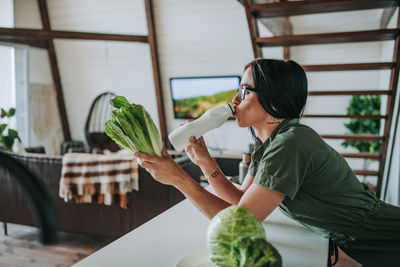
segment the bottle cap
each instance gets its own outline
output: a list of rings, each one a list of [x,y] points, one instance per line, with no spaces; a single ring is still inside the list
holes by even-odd
[[[235,112],[234,108],[233,107],[232,103],[228,103],[227,105],[230,110],[232,114],[232,116]]]

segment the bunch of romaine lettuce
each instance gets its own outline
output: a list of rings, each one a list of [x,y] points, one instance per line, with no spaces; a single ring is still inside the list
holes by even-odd
[[[282,262],[281,255],[271,244],[266,241],[266,236],[265,231],[262,225],[252,213],[246,208],[234,206],[230,206],[217,214],[210,222],[207,233],[207,243],[211,261],[221,267],[230,267],[234,266],[247,267],[282,267]]]
[[[145,110],[143,106],[134,103],[130,104],[124,96],[117,96],[110,101],[111,103],[116,109],[112,111],[112,119],[105,122],[105,129],[106,133],[110,138],[123,147],[133,152],[141,152],[152,155],[161,155],[162,143],[159,132],[152,119],[149,113]]]

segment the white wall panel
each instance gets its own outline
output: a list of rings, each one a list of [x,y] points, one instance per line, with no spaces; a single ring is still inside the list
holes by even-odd
[[[357,31],[376,29],[379,29],[381,13],[378,9],[373,10],[351,11],[339,12],[335,12],[294,16],[290,18],[291,21],[294,26],[294,34],[300,34],[323,33],[334,32]]]
[[[53,83],[53,80],[51,72],[48,53],[47,49],[43,49],[30,47],[29,50],[29,75],[30,83],[36,83],[49,84]]]
[[[14,26],[18,28],[20,28],[41,29],[42,27],[41,19],[37,0],[14,0]]]
[[[64,89],[64,95],[71,128],[72,137],[76,139],[82,140],[85,121],[91,104],[96,96],[106,91],[110,91],[126,97],[129,101],[137,103],[143,104],[152,116],[158,125],[158,117],[149,48],[148,44],[117,42],[89,41],[63,40],[56,40],[56,46],[60,70]]]
[[[145,12],[144,0],[135,1],[129,0],[87,0],[83,1],[77,0],[48,0],[48,5],[49,15],[51,23],[51,27],[56,30],[77,31],[97,32],[121,34],[130,34],[147,35],[147,26]]]

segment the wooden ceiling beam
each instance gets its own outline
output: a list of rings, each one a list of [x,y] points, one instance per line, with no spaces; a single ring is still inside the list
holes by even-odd
[[[164,104],[159,66],[159,62],[157,48],[157,42],[156,37],[154,20],[152,4],[152,0],[145,0],[145,5],[147,22],[148,30],[148,41],[150,46],[153,74],[155,90],[157,103],[159,122],[160,126],[160,130],[161,138],[166,145],[168,141],[166,122],[164,108]]]
[[[63,92],[62,85],[57,60],[53,37],[50,34],[47,39],[48,47],[47,51],[48,51],[50,67],[51,68],[52,76],[56,91],[56,98],[63,131],[64,139],[69,142],[72,139],[71,136],[66,109]],[[48,12],[46,0],[38,0],[39,7],[43,29],[43,31],[49,34],[51,30]]]
[[[116,41],[138,42],[147,43],[148,41],[148,37],[143,35],[132,35],[114,34],[96,33],[92,33],[64,31],[51,31],[50,35],[54,38],[67,39],[80,39],[93,40]]]
[[[0,42],[12,43],[17,44],[23,44],[38,48],[42,48],[46,49],[48,48],[48,44],[46,40],[40,40],[28,38],[15,38],[8,36],[1,36],[0,34]]]
[[[46,31],[42,30],[33,29],[17,28],[12,28],[0,27],[0,36],[7,36],[15,38],[23,37],[28,38],[33,38],[42,40],[46,40],[49,38],[49,34]]]
[[[38,0],[39,9],[41,17],[42,26],[45,31],[49,31],[51,30],[50,23],[47,6],[46,0]]]
[[[116,41],[141,42],[146,43],[148,42],[148,37],[143,35],[130,35],[114,34],[96,33],[84,32],[62,31],[56,31],[48,30],[50,31],[33,29],[17,28],[8,28],[0,27],[0,36],[8,36],[14,38],[23,37],[27,37],[44,40],[53,39],[80,39],[93,40]]]

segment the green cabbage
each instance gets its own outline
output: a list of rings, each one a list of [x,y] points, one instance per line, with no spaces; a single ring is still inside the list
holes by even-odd
[[[211,221],[208,227],[207,234],[207,243],[211,261],[221,267],[231,267],[233,266],[248,267],[264,266],[269,267],[281,267],[281,257],[276,249],[266,241],[266,236],[265,231],[262,225],[252,213],[244,207],[230,206],[217,214]]]
[[[282,260],[280,255],[278,251],[269,243],[263,238],[253,237],[251,238],[247,236],[239,236],[232,244],[232,255],[236,262],[236,266],[243,267],[247,266],[258,267],[266,266],[267,267],[282,267]]]
[[[112,111],[112,120],[108,120],[105,124],[105,129],[106,133],[110,138],[123,147],[133,152],[141,152],[152,155],[161,155],[162,145],[160,134],[149,113],[145,110],[143,106],[134,103],[130,104],[124,96],[118,96],[110,101],[111,103],[116,109]]]

